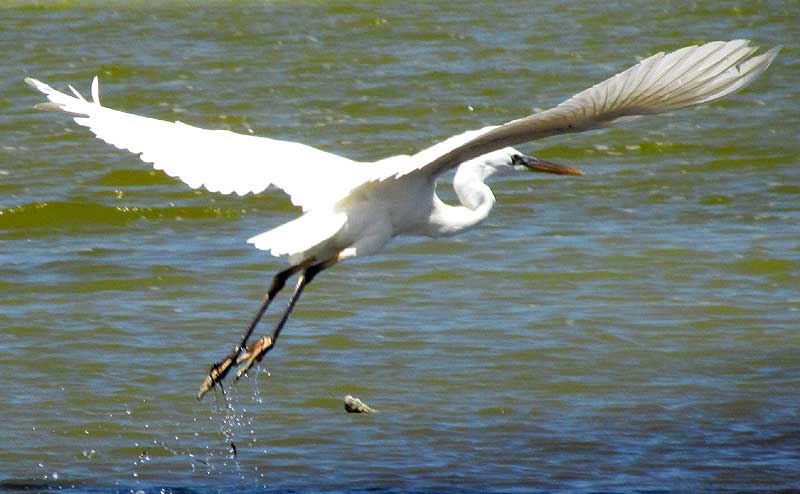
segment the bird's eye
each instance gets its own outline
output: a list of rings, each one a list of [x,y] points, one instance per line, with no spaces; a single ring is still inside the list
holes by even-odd
[[[514,154],[516,155],[512,155],[511,160],[512,165],[514,165],[521,164],[523,160],[522,161],[522,156],[518,154]]]

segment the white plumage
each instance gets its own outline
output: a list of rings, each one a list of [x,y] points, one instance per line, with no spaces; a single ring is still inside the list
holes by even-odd
[[[206,130],[179,122],[167,122],[110,109],[100,104],[97,77],[92,84],[93,101],[87,101],[71,87],[73,97],[34,79],[25,81],[46,95],[49,102],[38,107],[74,115],[75,121],[112,146],[136,153],[144,161],[193,187],[224,193],[259,193],[272,186],[283,189],[304,212],[299,218],[249,239],[250,243],[277,256],[288,256],[294,267],[276,276],[273,288],[281,289],[286,276],[303,271],[293,301],[318,271],[346,258],[375,253],[394,237],[405,233],[436,236],[453,235],[476,225],[487,217],[496,199],[485,182],[491,176],[525,168],[561,174],[580,174],[577,170],[522,156],[509,146],[554,135],[579,132],[604,127],[621,118],[666,112],[713,101],[747,86],[772,63],[780,46],[759,55],[746,39],[687,47],[667,54],[659,53],[549,109],[499,126],[464,132],[410,156],[391,157],[374,163],[359,163],[303,144],[244,135],[222,130]],[[454,184],[460,206],[444,204],[435,193],[435,182],[442,173],[458,166]],[[212,369],[210,387],[223,378],[232,361],[237,361],[253,328],[274,294],[272,288],[263,306],[235,353]],[[275,329],[270,345],[257,356],[250,356],[245,371],[271,347],[283,323]]]

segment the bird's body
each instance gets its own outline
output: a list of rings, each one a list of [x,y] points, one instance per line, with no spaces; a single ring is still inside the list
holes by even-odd
[[[780,48],[758,55],[745,39],[686,47],[668,54],[658,53],[623,72],[576,95],[555,107],[499,126],[491,126],[455,136],[410,156],[395,156],[372,163],[360,163],[298,143],[202,129],[178,122],[167,122],[113,110],[100,104],[97,78],[92,83],[93,101],[86,101],[75,89],[73,97],[30,78],[26,82],[46,95],[50,102],[39,107],[66,113],[108,143],[140,155],[141,159],[196,188],[202,186],[213,192],[245,194],[262,192],[271,186],[283,189],[304,213],[299,217],[247,240],[258,248],[288,258],[291,267],[275,276],[265,301],[239,344],[224,361],[214,365],[201,390],[201,395],[223,379],[233,365],[246,361],[238,375],[242,375],[272,347],[304,286],[319,272],[340,261],[379,252],[394,236],[411,234],[435,237],[454,235],[480,224],[489,214],[496,200],[486,181],[493,176],[523,169],[576,176],[581,171],[524,156],[509,146],[554,135],[580,132],[605,127],[624,117],[661,113],[712,101],[745,87],[768,68]],[[246,342],[272,299],[283,286],[287,278],[299,272],[298,285],[286,311],[271,335],[262,338],[248,349]],[[460,205],[447,205],[436,195],[436,182],[443,173],[457,167],[453,185]]]
[[[436,195],[436,178],[422,173],[410,174],[391,180],[372,182],[337,202],[333,207],[311,210],[297,219],[250,239],[259,248],[290,256],[290,261],[297,262],[310,257],[325,259],[335,256],[340,260],[377,253],[393,238],[400,235],[418,235],[430,237],[440,237],[454,235],[477,225],[487,217],[494,203],[494,196],[484,181],[490,168],[483,166],[483,160],[460,165],[454,185],[462,206],[450,206]],[[493,153],[497,159],[510,162],[512,155],[517,153],[510,149]],[[413,157],[400,157],[395,160],[408,164]],[[322,240],[308,237],[311,231],[317,232]],[[302,239],[308,239],[305,246],[301,246]]]

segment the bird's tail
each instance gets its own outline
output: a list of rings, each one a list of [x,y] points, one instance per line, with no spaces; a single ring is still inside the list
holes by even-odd
[[[253,244],[257,249],[269,251],[273,256],[289,256],[292,262],[304,260],[301,257],[308,257],[307,253],[314,251],[317,247],[333,237],[340,231],[347,221],[347,215],[342,212],[336,212],[328,210],[311,210],[296,219],[248,239],[248,243]]]

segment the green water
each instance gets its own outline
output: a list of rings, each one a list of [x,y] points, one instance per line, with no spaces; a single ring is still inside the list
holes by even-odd
[[[800,492],[800,105],[798,51],[800,9],[796,2],[431,2],[223,2],[114,5],[66,2],[7,2],[0,11],[0,376],[0,492],[65,489],[77,492],[299,492],[369,490],[401,492]],[[499,205],[483,227],[452,240],[400,240],[382,255],[345,264],[321,276],[305,295],[278,345],[252,377],[200,403],[193,396],[209,365],[228,351],[253,313],[271,275],[284,265],[243,241],[298,214],[280,193],[241,198],[194,191],[95,139],[64,117],[31,110],[41,99],[22,83],[26,75],[87,92],[92,76],[99,74],[104,105],[205,127],[296,140],[365,161],[414,151],[449,136],[547,107],[657,51],[703,41],[750,37],[763,47],[786,45],[777,61],[754,86],[724,101],[692,111],[642,119],[605,132],[544,140],[522,149],[584,168],[580,178],[516,176],[493,184]],[[346,415],[341,404],[345,394],[358,396],[381,412],[370,416]]]

